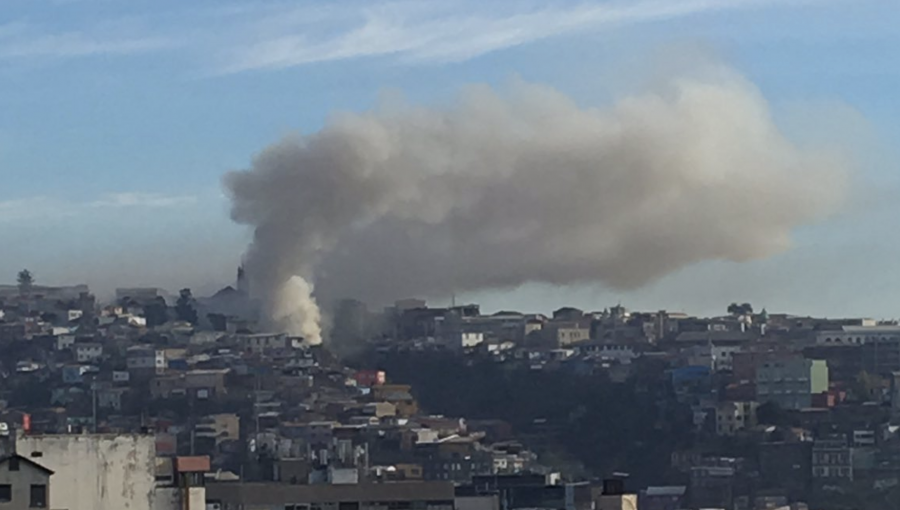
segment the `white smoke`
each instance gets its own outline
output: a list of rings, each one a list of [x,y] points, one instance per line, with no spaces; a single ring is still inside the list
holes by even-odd
[[[566,283],[595,282],[622,289],[638,287],[688,265],[711,259],[742,261],[770,256],[789,247],[792,229],[832,212],[843,198],[845,167],[843,159],[798,148],[783,136],[773,122],[766,101],[752,84],[725,68],[710,74],[676,78],[657,90],[624,98],[606,109],[583,108],[549,87],[518,83],[502,94],[485,87],[472,87],[450,108],[426,108],[398,105],[366,113],[335,115],[318,134],[285,139],[263,150],[249,170],[229,173],[224,179],[233,199],[233,219],[255,227],[255,239],[248,253],[248,273],[275,323],[312,339],[318,338],[319,313],[308,282],[313,282],[319,298],[355,297],[376,304],[407,296],[438,296],[460,291],[516,286],[528,282]]]
[[[278,291],[274,300],[267,307],[272,321],[282,329],[296,335],[302,336],[309,344],[317,344],[321,343],[320,311],[315,301],[312,297],[312,287],[304,278],[295,275],[289,278]]]

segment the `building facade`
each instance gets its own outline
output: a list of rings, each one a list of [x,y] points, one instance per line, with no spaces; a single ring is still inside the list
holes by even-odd
[[[45,435],[25,436],[16,437],[16,451],[24,457],[31,459],[54,472],[53,481],[49,488],[48,508],[72,510],[149,510],[153,508],[155,480],[155,438],[150,435]]]
[[[756,425],[756,410],[758,406],[758,402],[719,402],[716,407],[716,433],[720,436],[732,436],[741,431]]]
[[[275,510],[316,508],[322,510],[377,510],[405,508],[427,510],[454,510],[454,484],[447,482],[387,482],[389,483],[338,485],[298,485],[271,483],[220,483],[207,485],[207,508],[213,507],[222,510]]]
[[[837,435],[819,439],[814,442],[812,453],[812,474],[815,479],[842,480],[852,481],[854,476],[852,458],[852,450],[845,436]]]
[[[773,402],[785,409],[791,409],[796,410],[812,407],[812,395],[827,392],[829,379],[827,363],[823,360],[811,360],[797,356],[778,359],[763,361],[757,370],[756,383],[757,401],[761,403]]]
[[[49,508],[48,501],[49,479],[54,472],[27,458],[14,454],[0,460],[0,510],[22,510],[38,508]]]

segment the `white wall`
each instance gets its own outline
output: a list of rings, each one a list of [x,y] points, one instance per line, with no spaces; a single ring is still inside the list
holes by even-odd
[[[19,436],[16,441],[17,452],[24,457],[31,458],[54,472],[50,488],[49,508],[63,508],[69,510],[152,510],[155,481],[155,438],[148,435],[57,435]],[[41,452],[40,458],[33,456],[31,452]]]
[[[461,334],[461,346],[464,348],[469,348],[477,346],[483,343],[484,337],[483,333],[471,332],[465,332]]]
[[[182,490],[172,487],[156,489],[153,503],[152,510],[182,510],[184,507],[182,501]],[[191,510],[205,510],[206,506],[206,500],[205,488],[201,487],[193,487],[189,489],[189,499],[188,508]]]

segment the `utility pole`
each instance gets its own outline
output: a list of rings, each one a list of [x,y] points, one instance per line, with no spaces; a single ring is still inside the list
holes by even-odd
[[[97,416],[97,387],[96,374],[92,378],[91,389],[92,387],[92,417],[93,431],[96,435],[98,431]]]

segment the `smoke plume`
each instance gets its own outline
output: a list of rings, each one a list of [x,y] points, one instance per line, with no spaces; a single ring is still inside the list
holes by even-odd
[[[312,291],[320,298],[352,297],[376,304],[407,296],[439,296],[461,291],[516,286],[530,281],[557,284],[596,282],[618,289],[637,288],[685,266],[706,260],[745,261],[769,256],[788,248],[793,228],[824,217],[842,201],[844,160],[793,145],[775,126],[765,99],[753,85],[726,68],[702,75],[675,78],[653,91],[622,98],[607,109],[582,108],[561,93],[545,86],[517,83],[501,93],[486,87],[471,87],[449,108],[426,108],[394,104],[367,113],[334,115],[322,130],[310,135],[285,139],[261,151],[249,170],[229,173],[224,179],[233,199],[233,219],[256,228],[248,254],[248,273],[275,324],[317,341],[319,314]]]

